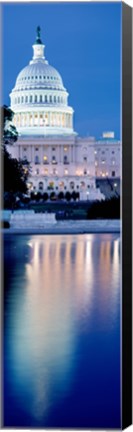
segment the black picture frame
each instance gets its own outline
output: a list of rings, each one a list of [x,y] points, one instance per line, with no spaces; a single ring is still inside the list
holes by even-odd
[[[122,333],[122,351],[121,353],[122,371],[122,430],[132,424],[132,8],[125,3],[122,3],[122,315],[121,319]]]

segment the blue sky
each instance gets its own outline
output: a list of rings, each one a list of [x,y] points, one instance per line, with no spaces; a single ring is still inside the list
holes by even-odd
[[[45,55],[50,64],[56,68],[62,76],[64,84],[69,93],[69,103],[74,109],[74,122],[75,130],[81,135],[88,135],[100,137],[103,131],[114,130],[117,138],[120,138],[120,95],[121,73],[121,3],[64,3],[13,3],[2,3],[2,19],[3,27],[2,31],[3,51],[3,103],[9,105],[9,94],[14,86],[17,75],[23,67],[27,65],[31,59],[32,55],[32,46],[35,41],[36,26],[41,25],[41,33],[42,39],[45,45]]]

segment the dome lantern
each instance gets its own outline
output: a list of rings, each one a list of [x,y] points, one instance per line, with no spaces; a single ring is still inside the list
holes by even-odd
[[[31,62],[32,64],[35,61],[45,61],[44,52],[45,44],[44,46],[41,40],[40,34],[41,30],[40,26],[38,26],[36,30],[36,41],[34,45],[32,46],[33,48],[33,58]]]
[[[36,44],[42,44],[42,42],[40,36],[41,29],[39,25],[36,30],[37,35],[36,36]]]

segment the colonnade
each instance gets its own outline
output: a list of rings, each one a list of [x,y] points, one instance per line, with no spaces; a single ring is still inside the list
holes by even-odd
[[[33,127],[35,126],[40,127],[51,126],[71,128],[73,127],[72,122],[72,115],[71,113],[51,112],[44,112],[44,111],[39,113],[37,112],[31,112],[21,113],[15,114],[14,119],[14,123],[16,127]]]

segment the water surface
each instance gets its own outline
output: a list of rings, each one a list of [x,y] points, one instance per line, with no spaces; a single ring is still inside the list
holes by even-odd
[[[120,242],[119,236],[111,234],[38,236],[5,235],[4,243],[5,280],[4,287],[4,425],[15,427],[54,427],[120,428],[120,254],[119,250]]]

